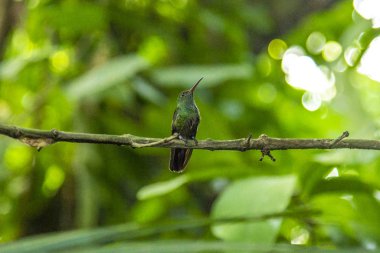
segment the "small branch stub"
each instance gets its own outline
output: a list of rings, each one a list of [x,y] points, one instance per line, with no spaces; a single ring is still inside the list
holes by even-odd
[[[330,146],[331,149],[333,147],[345,138],[349,136],[349,132],[348,131],[344,131],[341,136],[340,135],[337,139],[336,138]]]
[[[243,152],[247,150],[247,148],[248,150],[250,146],[250,142],[252,138],[252,133],[250,133],[246,139],[242,142],[242,146],[240,150],[241,151]]]
[[[55,129],[52,129],[51,132],[52,136],[54,140],[58,138],[59,136],[59,131]]]

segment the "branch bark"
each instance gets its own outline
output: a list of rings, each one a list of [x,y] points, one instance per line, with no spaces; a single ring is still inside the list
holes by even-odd
[[[173,135],[166,138],[154,138],[135,136],[130,134],[118,135],[79,133],[59,131],[54,129],[49,131],[45,130],[23,128],[19,127],[0,124],[0,134],[13,138],[38,149],[38,150],[49,145],[59,142],[106,144],[111,144],[136,148],[152,147],[173,148],[183,148],[202,149],[214,151],[215,150],[234,150],[238,151],[255,150],[261,150],[263,154],[270,156],[270,151],[275,150],[302,149],[357,149],[380,150],[380,140],[358,139],[352,139],[344,140],[348,135],[347,131],[337,138],[333,139],[323,139],[311,138],[307,139],[287,138],[274,138],[263,135],[254,140],[251,135],[245,138],[229,140],[214,140],[210,139],[195,141],[190,140],[185,142],[177,138],[177,135]]]

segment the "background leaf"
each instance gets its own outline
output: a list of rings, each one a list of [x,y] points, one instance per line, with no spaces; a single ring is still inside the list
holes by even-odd
[[[126,80],[134,75],[138,72],[148,67],[148,63],[142,58],[138,56],[134,55],[129,55],[125,56],[121,56],[117,58],[113,59],[101,66],[95,68],[91,70],[87,73],[73,81],[68,84],[67,91],[68,96],[74,98],[79,99],[86,96],[90,96],[97,93],[101,92],[109,88],[114,85]]]
[[[294,176],[286,176],[284,177],[263,177],[243,179],[235,182],[228,187],[224,191],[217,200],[214,205],[212,213],[212,217],[217,218],[222,218],[238,216],[256,216],[283,211],[288,205],[295,186],[296,180]],[[248,241],[258,243],[273,243],[277,235],[281,223],[281,219],[274,219],[255,223],[246,223],[226,224],[213,226],[212,231],[218,237],[230,241]]]

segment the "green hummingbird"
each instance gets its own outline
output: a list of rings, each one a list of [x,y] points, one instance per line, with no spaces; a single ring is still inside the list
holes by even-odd
[[[172,134],[178,133],[180,139],[186,141],[190,139],[197,141],[195,139],[198,127],[200,120],[200,114],[198,109],[195,103],[193,95],[194,91],[203,78],[203,76],[199,81],[194,84],[193,87],[188,90],[182,91],[179,95],[177,101],[177,106],[174,112],[172,123]],[[169,167],[171,171],[179,173],[184,170],[190,158],[192,153],[192,149],[180,148],[171,148],[170,166]]]

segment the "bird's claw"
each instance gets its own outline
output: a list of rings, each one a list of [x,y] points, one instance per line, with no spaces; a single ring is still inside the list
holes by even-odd
[[[178,135],[178,139],[184,142],[185,145],[188,145],[189,143],[189,139],[182,137],[184,136]],[[194,141],[195,145],[198,145],[198,142],[195,137],[191,137],[191,140]]]
[[[178,136],[179,140],[182,140],[186,146],[188,144],[188,140],[182,136],[180,135]]]

